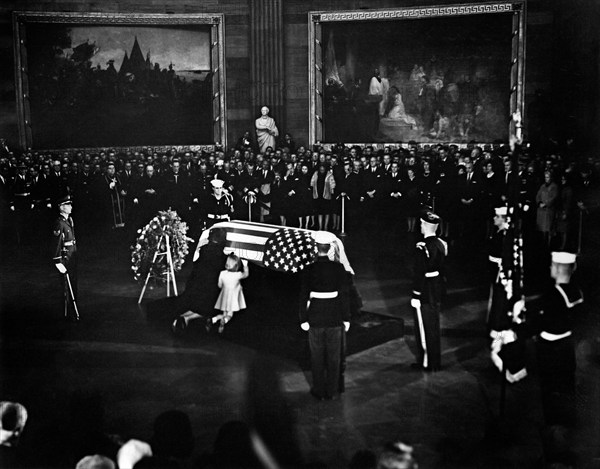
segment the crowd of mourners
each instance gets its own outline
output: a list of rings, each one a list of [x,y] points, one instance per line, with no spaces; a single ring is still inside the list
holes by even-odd
[[[246,137],[240,138],[241,144],[226,150],[218,147],[209,152],[178,151],[174,149],[158,152],[151,148],[122,152],[112,150],[93,152],[78,151],[5,153],[0,155],[1,213],[3,220],[13,217],[14,223],[4,224],[3,235],[22,243],[48,230],[54,202],[67,195],[71,196],[79,235],[102,233],[125,226],[135,230],[144,225],[160,210],[173,209],[198,233],[210,222],[212,180],[219,179],[232,202],[227,214],[231,218],[322,230],[353,232],[384,227],[389,234],[418,231],[418,213],[424,205],[431,208],[442,218],[441,235],[450,240],[479,241],[491,233],[494,208],[506,204],[512,192],[518,191],[519,206],[523,209],[523,229],[532,233],[538,232],[545,243],[554,242],[556,249],[574,248],[580,214],[585,213],[588,194],[600,178],[600,161],[578,153],[570,142],[541,150],[522,145],[517,159],[508,145],[419,145],[413,142],[407,144],[354,146],[339,144],[330,147],[297,145],[287,133],[281,144],[258,153]]]
[[[42,232],[48,232],[57,201],[69,194],[73,200],[73,215],[80,235],[100,235],[119,228],[131,229],[131,236],[160,210],[174,209],[198,234],[210,221],[213,180],[220,180],[231,201],[227,217],[297,227],[346,232],[383,229],[392,235],[418,231],[418,214],[427,205],[441,217],[441,236],[468,246],[491,235],[494,208],[518,199],[523,231],[561,249],[577,250],[580,217],[593,207],[592,193],[600,180],[600,160],[586,157],[566,143],[541,150],[524,145],[516,146],[419,144],[358,146],[337,144],[327,148],[298,146],[289,138],[263,153],[256,152],[250,143],[208,152],[142,149],[138,151],[58,152],[0,153],[1,219],[13,221],[1,225],[3,239],[21,243],[34,242]],[[70,456],[77,468],[178,467],[189,462],[194,440],[188,416],[175,410],[156,417],[153,436],[147,441],[105,434],[98,424],[73,426]],[[196,462],[197,467],[278,467],[269,447],[253,428],[241,422],[228,422],[222,426],[212,451]],[[2,402],[1,457],[20,466],[19,440],[27,419],[26,409],[18,404]],[[358,451],[349,467],[417,467],[409,444],[394,442],[377,452]]]

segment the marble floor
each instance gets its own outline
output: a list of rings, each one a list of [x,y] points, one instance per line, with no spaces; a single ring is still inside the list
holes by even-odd
[[[21,444],[33,467],[71,467],[76,456],[68,451],[69,408],[74,396],[89,396],[104,411],[96,421],[103,432],[148,440],[155,417],[168,409],[180,409],[190,417],[195,439],[194,455],[183,466],[194,467],[194,460],[203,452],[210,451],[220,425],[231,420],[245,420],[261,428],[276,457],[315,467],[345,468],[354,453],[362,449],[378,450],[385,441],[401,439],[412,443],[420,468],[536,467],[542,455],[543,420],[533,356],[528,364],[530,377],[507,387],[505,406],[501,413],[501,377],[490,361],[484,323],[487,300],[485,245],[452,246],[448,264],[448,288],[442,319],[443,370],[429,375],[409,368],[414,359],[413,324],[409,301],[413,235],[404,233],[393,239],[374,243],[372,234],[348,234],[346,245],[366,311],[403,320],[405,334],[347,357],[346,391],[338,401],[315,401],[309,393],[310,374],[295,360],[263,352],[260,347],[241,345],[217,334],[198,333],[176,338],[168,329],[148,323],[144,304],[166,295],[160,284],[148,292],[141,308],[136,304],[141,288],[131,277],[127,239],[116,233],[100,239],[91,236],[80,240],[79,286],[82,321],[72,324],[61,319],[58,281],[44,246],[2,246],[0,271],[1,343],[0,399],[23,402],[30,414]],[[585,234],[578,278],[586,295],[586,305],[576,328],[578,371],[577,424],[565,438],[579,459],[579,467],[600,467],[600,337],[599,290],[600,240],[594,225]],[[547,253],[538,250],[532,263],[531,294],[539,289],[547,269]],[[187,264],[178,279],[181,290],[191,267]]]

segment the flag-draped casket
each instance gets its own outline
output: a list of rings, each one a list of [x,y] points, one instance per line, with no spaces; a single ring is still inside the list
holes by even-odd
[[[232,253],[257,265],[273,270],[289,273],[298,273],[306,266],[314,262],[317,256],[317,246],[312,234],[316,232],[310,230],[236,220],[236,221],[216,223],[212,228],[223,228],[226,233],[226,244],[225,253]],[[194,262],[198,257],[200,248],[208,242],[208,230],[204,230],[194,256]]]

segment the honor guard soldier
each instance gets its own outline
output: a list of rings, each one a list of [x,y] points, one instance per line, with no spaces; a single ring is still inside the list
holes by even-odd
[[[308,332],[313,384],[311,395],[320,400],[337,398],[342,389],[340,379],[342,360],[342,350],[343,336],[350,326],[350,310],[348,296],[348,278],[344,266],[339,262],[331,261],[328,256],[331,244],[336,238],[331,232],[319,231],[313,234],[318,250],[318,259],[304,270],[301,284],[299,310],[301,329]]]
[[[576,366],[575,345],[572,335],[573,325],[578,308],[583,302],[583,295],[580,289],[570,281],[575,268],[576,255],[568,252],[553,252],[550,273],[555,282],[544,294],[538,306],[528,308],[525,313],[526,320],[512,327],[518,338],[537,337],[536,350],[543,409],[547,425],[561,424],[565,425],[574,424],[573,419],[576,414],[575,401],[575,380]],[[525,306],[523,301],[519,301],[515,306],[514,318],[518,318]]]
[[[31,222],[33,204],[32,195],[32,183],[31,179],[27,173],[27,167],[24,163],[20,163],[17,168],[17,173],[15,176],[12,187],[12,199],[10,208],[15,214],[16,230],[18,245],[22,244]]]
[[[493,338],[497,332],[510,328],[512,320],[508,313],[509,311],[508,300],[511,295],[508,294],[506,287],[511,276],[512,264],[512,257],[513,235],[509,227],[507,220],[508,210],[506,206],[495,208],[494,223],[495,231],[489,239],[489,255],[488,257],[490,269],[490,293],[488,305],[487,328]]]
[[[206,228],[209,228],[216,223],[230,220],[230,216],[233,211],[233,200],[231,195],[223,188],[224,181],[217,179],[213,179],[211,182],[213,192],[207,201],[207,211]]]
[[[59,215],[55,221],[53,229],[53,242],[54,262],[58,270],[61,274],[61,279],[64,295],[64,305],[65,317],[79,320],[79,315],[76,302],[77,294],[77,251],[73,219],[71,218],[72,202],[69,196],[65,196],[58,200],[58,205]]]
[[[429,371],[440,371],[441,365],[440,324],[441,301],[443,290],[443,274],[445,259],[447,255],[447,243],[435,235],[441,219],[431,211],[426,211],[421,216],[421,232],[424,236],[424,240],[416,244],[416,254],[411,305],[414,309],[415,334],[417,343],[417,362],[413,364],[413,368]]]

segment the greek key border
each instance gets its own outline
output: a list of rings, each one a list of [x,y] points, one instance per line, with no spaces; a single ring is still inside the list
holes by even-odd
[[[522,7],[522,3],[509,2],[480,4],[468,4],[441,6],[415,7],[389,10],[358,11],[314,12],[312,15],[312,22],[353,21],[391,20],[402,19],[416,19],[429,17],[450,16],[459,16],[481,14],[506,13],[520,10]]]
[[[142,25],[146,24],[157,25],[182,25],[191,24],[195,25],[218,24],[222,22],[221,16],[213,14],[145,14],[123,13],[99,13],[95,12],[85,13],[57,12],[14,12],[13,14],[18,21],[24,23],[28,22],[37,23],[62,23],[75,24],[79,23],[90,24]]]

